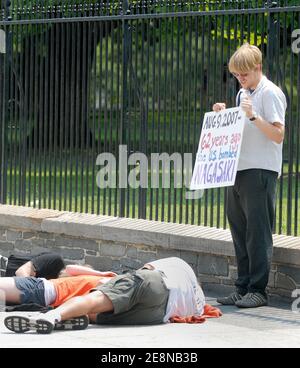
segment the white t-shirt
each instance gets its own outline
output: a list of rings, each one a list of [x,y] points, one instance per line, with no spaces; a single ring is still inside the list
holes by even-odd
[[[45,306],[48,306],[54,303],[57,295],[56,290],[53,283],[50,281],[43,278],[42,279],[44,284],[44,288]]]
[[[163,259],[149,263],[152,266],[157,270],[163,272],[164,276],[163,278],[166,286],[170,291],[166,314],[164,318],[164,322],[168,322],[170,318],[176,316],[185,317],[193,315],[196,316],[202,316],[205,304],[205,298],[202,290],[198,283],[195,273],[189,265],[180,258],[173,257],[169,258]]]
[[[258,128],[257,128],[253,122],[246,118],[243,140],[241,148],[240,158],[238,167],[238,171],[250,169],[263,169],[281,173],[282,165],[282,152],[283,144],[278,144],[272,141]],[[285,126],[285,115],[287,106],[286,97],[279,87],[278,87],[264,76],[257,87],[252,94],[248,90],[242,89],[240,91],[237,98],[237,104],[247,96],[251,98],[253,105],[253,110],[266,121],[272,124],[278,122]]]

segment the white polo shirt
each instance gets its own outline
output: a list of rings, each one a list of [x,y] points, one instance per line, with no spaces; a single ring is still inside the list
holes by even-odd
[[[250,169],[261,169],[270,170],[281,174],[282,164],[282,152],[283,144],[278,144],[272,141],[252,122],[246,118],[245,126],[238,169],[240,171]],[[264,76],[252,94],[249,90],[241,89],[237,96],[237,105],[247,96],[251,98],[253,105],[253,110],[266,121],[272,124],[277,122],[285,126],[285,115],[287,106],[286,97],[280,88]]]

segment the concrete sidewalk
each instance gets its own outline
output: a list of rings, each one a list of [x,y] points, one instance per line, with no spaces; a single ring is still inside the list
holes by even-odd
[[[241,310],[234,307],[222,307],[223,317],[216,319],[212,319],[201,325],[173,324],[154,326],[123,327],[91,326],[83,331],[54,332],[50,335],[38,335],[34,333],[29,333],[18,335],[7,330],[3,324],[3,320],[7,313],[0,313],[0,347],[8,348],[19,347],[31,347],[42,348],[46,347],[57,348],[63,348],[67,347],[76,348],[82,347],[105,348],[208,348],[221,347],[225,348],[244,347],[262,348],[267,347],[300,348],[300,314],[295,314],[286,306],[272,306],[251,310]],[[213,305],[217,305],[214,297],[208,297],[207,302]]]

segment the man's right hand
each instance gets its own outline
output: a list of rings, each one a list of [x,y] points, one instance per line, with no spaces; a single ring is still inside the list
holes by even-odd
[[[217,103],[213,105],[213,111],[216,112],[220,112],[221,110],[225,110],[226,108],[226,104],[224,103]]]

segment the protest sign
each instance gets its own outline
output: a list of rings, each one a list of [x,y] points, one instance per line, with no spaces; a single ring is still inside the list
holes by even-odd
[[[214,112],[206,113],[204,119],[192,180],[190,189],[193,190],[224,187],[234,185],[240,153],[243,135],[245,120],[245,114],[241,108],[230,108],[217,113]]]

